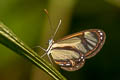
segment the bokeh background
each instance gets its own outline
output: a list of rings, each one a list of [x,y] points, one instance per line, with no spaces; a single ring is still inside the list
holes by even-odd
[[[32,48],[38,45],[40,45],[46,48],[47,46],[48,39],[50,39],[51,34],[55,29],[59,21],[59,19],[62,19],[62,23],[60,28],[55,38],[55,40],[59,39],[64,36],[70,34],[81,31],[81,30],[88,29],[96,28],[103,29],[106,33],[107,36],[105,45],[104,46],[100,52],[94,57],[86,61],[85,66],[79,70],[74,72],[69,72],[59,69],[59,70],[64,76],[68,78],[68,80],[120,80],[120,48],[119,50],[120,40],[120,0],[0,0],[0,21],[1,21],[5,24],[22,40],[30,47]],[[39,69],[26,59],[17,54],[4,46],[0,44],[0,80],[54,80],[46,74],[46,73]],[[53,30],[51,30],[48,18],[47,17],[43,10],[44,8],[48,9],[49,14],[52,24]],[[37,49],[38,54],[42,55],[44,53],[39,49]]]

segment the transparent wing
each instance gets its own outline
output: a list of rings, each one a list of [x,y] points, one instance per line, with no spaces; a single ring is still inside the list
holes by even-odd
[[[80,53],[84,54],[86,58],[87,59],[92,57],[98,53],[98,52],[102,47],[105,41],[106,36],[104,32],[102,30],[96,29],[89,29],[91,30],[86,30],[81,32],[70,35],[60,40],[53,44],[53,50],[56,49],[60,49],[61,47],[61,50],[66,50],[66,46],[67,48],[67,49],[71,50],[72,48],[74,51],[78,51]]]

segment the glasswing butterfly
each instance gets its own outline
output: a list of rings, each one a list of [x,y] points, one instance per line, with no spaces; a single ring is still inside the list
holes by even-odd
[[[52,57],[55,63],[61,67],[63,69],[67,71],[74,71],[80,69],[84,64],[86,59],[88,59],[94,56],[99,52],[103,45],[105,41],[106,37],[105,32],[103,30],[99,29],[92,29],[84,30],[80,32],[69,35],[59,40],[55,41],[53,40],[60,26],[61,22],[61,19],[56,30],[52,37],[49,41],[49,45],[47,49],[45,49],[39,46],[42,50],[43,49],[46,53],[41,56],[42,57],[46,55],[47,53],[49,60],[50,58],[51,64],[52,62],[52,61],[49,55],[51,54]]]

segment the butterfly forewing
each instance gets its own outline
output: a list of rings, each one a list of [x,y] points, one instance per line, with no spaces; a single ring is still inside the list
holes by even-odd
[[[74,71],[79,69],[84,65],[85,61],[85,59],[87,59],[93,57],[101,48],[104,43],[105,39],[105,34],[102,30],[96,29],[91,29],[89,30],[85,30],[78,33],[73,34],[65,37],[60,40],[56,41],[52,46],[51,54],[56,64],[60,65],[62,69],[64,69],[68,71]]]

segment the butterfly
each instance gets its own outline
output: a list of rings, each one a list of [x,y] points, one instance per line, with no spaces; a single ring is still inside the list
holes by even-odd
[[[55,63],[59,65],[63,69],[69,71],[74,71],[80,69],[84,64],[86,59],[88,59],[94,56],[99,52],[103,45],[105,41],[105,34],[102,30],[98,29],[87,29],[89,30],[85,30],[71,35],[69,35],[57,41],[52,44],[52,48],[50,52],[53,59],[54,59]]]
[[[52,56],[53,61],[58,65],[64,70],[69,71],[75,71],[81,68],[85,64],[85,60],[90,58],[96,55],[101,49],[102,48],[106,38],[106,35],[104,31],[100,29],[90,29],[84,30],[80,32],[69,35],[59,40],[55,41],[52,39],[55,37],[56,33],[58,30],[60,26],[61,22],[61,19],[56,30],[54,34],[50,40],[49,41],[49,45],[47,49],[45,49],[39,46],[42,50],[43,49],[46,53],[41,56],[42,57],[46,55],[48,55],[48,57],[51,63],[52,63],[52,62],[51,58]],[[50,56],[51,54],[51,57]]]

